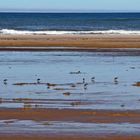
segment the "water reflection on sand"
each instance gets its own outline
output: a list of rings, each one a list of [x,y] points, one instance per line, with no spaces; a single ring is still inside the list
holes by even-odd
[[[140,80],[139,76],[140,64],[140,56],[133,56],[121,55],[116,53],[112,53],[98,52],[0,52],[0,62],[1,82],[0,87],[1,107],[22,107],[23,103],[22,99],[40,99],[39,104],[40,106],[45,107],[84,108],[97,109],[122,109],[121,105],[124,104],[124,109],[139,109],[140,107],[139,96],[140,88],[131,85]],[[71,105],[75,100],[77,101],[86,102],[75,106]],[[41,99],[55,99],[55,103],[50,101],[42,102]],[[114,77],[118,77],[118,83],[114,83]],[[2,83],[4,79],[7,79],[7,84]],[[93,83],[91,79],[93,77],[95,77],[95,81]],[[36,83],[38,78],[40,79],[40,83]],[[83,78],[86,80],[83,84]],[[18,102],[15,99],[19,100],[17,99],[21,98]],[[33,101],[38,105],[38,102]],[[85,84],[87,82],[86,89]]]
[[[87,109],[94,109],[127,110],[140,110],[140,87],[136,86],[132,86],[137,82],[140,81],[139,73],[140,69],[140,55],[131,55],[127,53],[111,52],[62,52],[56,51],[58,52],[0,52],[0,81],[1,79],[0,88],[0,108],[52,108]],[[100,126],[93,124],[96,128]],[[77,126],[75,123],[73,126]],[[137,128],[140,128],[139,124]],[[6,78],[6,83],[4,81]],[[88,128],[86,128],[88,132]],[[69,130],[69,124],[68,127]]]

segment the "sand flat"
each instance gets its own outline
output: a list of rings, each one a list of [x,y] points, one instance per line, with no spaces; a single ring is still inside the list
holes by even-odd
[[[80,137],[82,136],[77,137],[67,136],[25,136],[19,135],[13,136],[14,135],[10,136],[0,136],[0,139],[3,140],[20,140],[18,139],[23,140],[47,140],[45,139],[50,140],[113,140],[111,139],[115,140],[119,140],[117,139],[122,140],[139,140],[139,136],[125,136],[121,135],[123,136],[120,135],[116,136],[118,135],[114,136],[116,135],[100,136],[94,136],[90,137],[92,136],[88,136],[82,137],[84,136]]]
[[[20,52],[8,51],[0,52],[0,63],[1,79],[8,79],[7,84],[4,84],[1,80],[0,89],[0,125],[2,126],[0,129],[0,139],[5,140],[19,139],[23,140],[34,139],[42,140],[46,139],[50,140],[69,139],[81,140],[102,139],[123,139],[139,139],[140,125],[140,109],[139,88],[132,85],[139,80],[139,74],[140,64],[139,59],[140,53],[139,49],[128,49],[121,52],[81,52],[79,51],[75,52],[63,51],[45,52],[26,52],[18,51]],[[84,89],[82,81],[83,77],[85,78],[88,83],[87,89]],[[46,83],[50,82],[56,86],[48,88]],[[118,76],[119,80],[118,84],[114,83],[114,77]],[[91,77],[95,76],[95,82],[91,83]],[[22,82],[27,84],[18,86],[14,83],[22,83]],[[40,78],[41,83],[37,84],[37,78]],[[64,95],[65,92],[70,92],[69,96]],[[71,83],[75,85],[75,87],[71,87]],[[56,91],[55,88],[61,89]],[[79,71],[80,69],[80,73],[76,73]]]
[[[24,47],[26,46],[26,48],[34,50],[36,46],[37,48],[45,46],[47,50],[47,47],[53,46],[58,47],[62,46],[67,47],[71,47],[90,48],[140,48],[140,35],[112,35],[114,34],[110,35],[104,34],[103,35],[99,34],[85,35],[76,35],[72,34],[74,35],[0,35],[0,50],[8,50],[8,48],[12,49],[12,48],[14,49],[14,47]],[[24,49],[22,48],[17,48],[20,50]],[[34,48],[30,48],[30,47],[34,47]]]
[[[78,140],[76,139],[83,140],[101,139],[105,140],[118,139],[127,140],[132,139],[136,140],[139,139],[139,122],[140,112],[137,110],[130,111],[130,110],[121,111],[121,110],[91,110],[59,109],[36,109],[22,108],[16,109],[0,109],[0,120],[4,123],[0,122],[1,127],[0,130],[0,140],[18,139],[25,140],[31,139],[38,140],[46,140],[44,139],[52,140],[67,139]],[[36,124],[32,123],[33,120]]]
[[[132,110],[134,111],[128,110],[94,110],[70,109],[40,109],[26,108],[12,109],[8,108],[10,109],[0,109],[0,119],[9,119],[28,120],[37,120],[56,121],[63,121],[76,122],[95,123],[135,123],[139,123],[140,119],[140,111],[138,110]]]

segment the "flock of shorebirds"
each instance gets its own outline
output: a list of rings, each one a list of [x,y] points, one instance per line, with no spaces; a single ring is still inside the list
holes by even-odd
[[[85,78],[83,78],[84,89],[87,89],[88,84],[85,80]],[[114,84],[118,84],[119,80],[118,82],[118,77],[115,77],[114,80]],[[92,77],[91,80],[92,84],[93,83],[97,82],[95,81],[95,77]]]
[[[89,85],[88,81],[87,83],[85,78],[83,78],[83,80],[80,84],[83,84],[84,86],[85,91],[86,90],[88,85]],[[41,80],[39,77],[36,82],[37,83],[26,83],[29,84],[42,84],[41,81]],[[118,77],[115,77],[114,80],[114,84],[118,84],[119,80],[118,82]],[[48,86],[48,88],[52,86],[56,86],[57,84],[46,83]],[[4,85],[7,85],[8,83],[8,79],[4,79],[3,82]],[[92,83],[96,83],[95,78],[96,77],[92,77],[91,80]]]

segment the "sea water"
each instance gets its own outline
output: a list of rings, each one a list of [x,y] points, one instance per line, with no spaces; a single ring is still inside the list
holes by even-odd
[[[140,34],[140,13],[0,13],[0,34]]]

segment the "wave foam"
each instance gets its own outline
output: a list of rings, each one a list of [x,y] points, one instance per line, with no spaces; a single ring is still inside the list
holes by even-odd
[[[0,34],[16,35],[56,35],[71,34],[140,34],[140,31],[135,31],[131,30],[133,31],[127,30],[111,30],[95,31],[23,31],[19,30],[7,29],[2,29],[1,31],[0,29]]]

